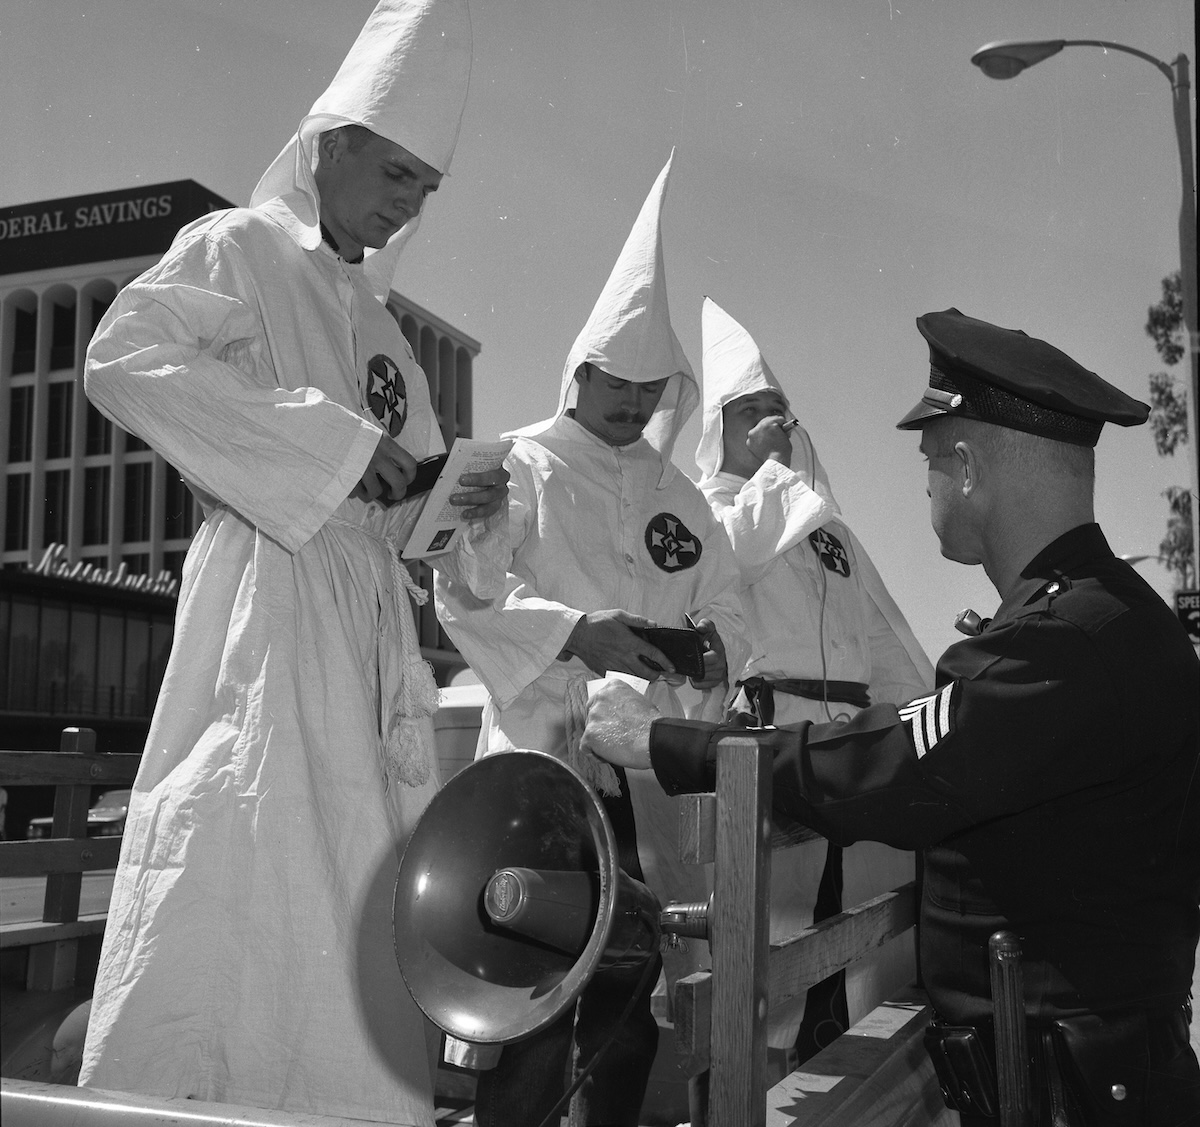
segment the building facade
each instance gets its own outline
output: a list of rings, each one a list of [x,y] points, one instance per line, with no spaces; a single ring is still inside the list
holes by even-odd
[[[80,723],[121,734],[122,750],[133,750],[127,740],[147,725],[169,648],[171,612],[183,561],[203,514],[178,472],[141,440],[114,425],[87,401],[83,386],[83,360],[92,334],[118,290],[158,260],[182,225],[213,210],[233,206],[191,180],[0,209],[0,529],[0,722],[6,746],[56,746],[60,727]],[[394,291],[387,303],[425,372],[446,443],[471,433],[472,369],[480,344]],[[417,613],[421,647],[443,681],[464,664],[439,627],[430,605]],[[15,733],[45,729],[37,744],[14,742]],[[428,564],[414,569],[421,586],[433,587]]]

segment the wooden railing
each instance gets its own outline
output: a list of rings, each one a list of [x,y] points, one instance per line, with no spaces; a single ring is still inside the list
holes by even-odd
[[[94,730],[67,728],[62,735],[58,752],[0,751],[0,786],[53,785],[55,793],[51,839],[0,842],[0,877],[46,876],[46,888],[41,922],[0,923],[0,948],[29,947],[26,983],[27,990],[59,990],[75,984],[79,942],[82,937],[102,933],[106,916],[105,912],[79,918],[80,896],[84,872],[116,868],[121,837],[87,837],[87,818],[93,786],[129,786],[133,782],[141,756],[130,754],[96,754]]]
[[[888,1001],[790,1076],[773,1085],[768,1084],[766,1034],[768,1009],[794,998],[836,971],[852,965],[916,925],[916,891],[913,882],[834,916],[773,947],[769,941],[769,879],[772,854],[818,836],[810,832],[787,836],[774,830],[771,817],[771,751],[744,737],[728,737],[718,745],[717,792],[683,799],[681,858],[690,863],[714,863],[714,891],[710,920],[712,968],[679,981],[674,995],[677,1048],[693,1084],[692,1127],[894,1127],[956,1123],[945,1108],[921,1040],[930,1012],[923,995],[915,987]]]
[[[795,997],[834,972],[855,963],[915,925],[916,893],[911,883],[841,913],[774,947],[769,942],[769,875],[772,854],[816,836],[807,832],[785,836],[774,830],[770,815],[771,753],[749,738],[732,736],[719,745],[717,793],[683,798],[681,855],[686,862],[714,864],[714,892],[710,923],[712,970],[684,978],[675,989],[676,1048],[693,1083],[692,1127],[948,1127],[957,1120],[945,1109],[921,1041],[930,1010],[915,988],[890,1000],[791,1075],[771,1085],[767,1073],[766,1023],[769,1007]],[[95,755],[89,732],[68,730],[58,753],[0,752],[0,784],[49,783],[57,787],[52,840],[0,843],[0,876],[49,874],[42,923],[0,928],[4,946],[31,944],[29,988],[50,990],[73,980],[75,945],[81,935],[103,930],[104,917],[78,919],[81,873],[115,866],[120,839],[86,838],[86,816],[91,785],[130,783],[136,770],[137,755]],[[79,1126],[115,1124],[136,1109],[145,1125],[176,1123],[182,1101],[101,1093],[87,1089],[5,1080],[0,1101],[7,1126],[47,1122],[60,1114]],[[254,1122],[336,1127],[348,1121],[325,1116],[284,1116],[239,1107],[187,1102],[188,1120],[217,1127],[251,1116]]]

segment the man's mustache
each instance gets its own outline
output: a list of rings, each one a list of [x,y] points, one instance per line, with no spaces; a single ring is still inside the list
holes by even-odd
[[[643,426],[647,424],[651,416],[649,414],[643,415],[638,412],[617,411],[605,415],[604,417],[606,422],[614,424],[627,425],[638,424]]]

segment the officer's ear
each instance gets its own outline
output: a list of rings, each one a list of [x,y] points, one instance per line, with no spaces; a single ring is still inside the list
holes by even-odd
[[[954,464],[959,476],[959,486],[964,497],[968,498],[978,492],[983,476],[983,464],[981,459],[979,446],[967,440],[959,440],[953,447]]]

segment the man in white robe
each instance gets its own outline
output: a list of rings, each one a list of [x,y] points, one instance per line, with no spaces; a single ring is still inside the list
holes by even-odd
[[[696,455],[701,474],[700,487],[729,535],[744,583],[741,600],[753,649],[747,668],[736,677],[742,689],[734,704],[752,723],[782,725],[852,716],[869,702],[904,702],[932,688],[934,670],[865,551],[843,519],[808,433],[799,424],[783,429],[792,416],[787,397],[750,334],[708,297],[702,307],[704,400],[703,428]],[[844,850],[820,840],[776,853],[772,864],[771,923],[773,942],[798,933],[810,924],[913,879],[913,855],[870,841]],[[915,976],[912,939],[899,938],[846,973],[811,988],[806,1015],[805,1000],[772,1010],[769,1044],[806,1058]]]
[[[251,208],[217,212],[182,229],[164,259],[119,293],[89,348],[85,388],[97,407],[176,465],[202,503],[206,517],[185,561],[173,647],[131,801],[90,1019],[80,1083],[105,1088],[432,1127],[433,1101],[426,1023],[404,987],[392,949],[392,890],[403,840],[439,783],[431,723],[438,692],[417,645],[410,595],[418,594],[398,555],[422,502],[400,500],[416,460],[444,449],[425,377],[384,304],[400,249],[450,163],[465,99],[471,56],[470,23],[462,0],[383,0],[372,14],[337,75],[256,189]],[[482,599],[502,583],[505,472],[462,479],[471,531],[443,566]]]
[[[623,867],[663,899],[702,899],[708,892],[704,868],[678,862],[677,809],[652,779],[628,780],[577,748],[585,717],[588,681],[612,669],[648,679],[647,696],[668,713],[682,715],[673,690],[642,658],[670,671],[665,655],[630,632],[630,626],[682,626],[690,613],[710,640],[705,677],[692,682],[713,700],[712,715],[721,714],[727,659],[742,661],[738,574],[727,540],[695,486],[669,460],[675,437],[700,398],[694,376],[670,323],[661,236],[661,213],[671,162],[656,180],[591,316],[567,357],[556,416],[519,431],[506,464],[510,472],[509,539],[512,553],[505,594],[485,604],[448,573],[437,575],[438,611],[446,631],[488,689],[478,755],[528,748],[563,757],[600,791],[614,823]],[[516,1127],[539,1122],[560,1094],[574,1015],[568,1013],[557,1025],[504,1049],[498,1069],[481,1075],[476,1110],[479,1127]],[[636,1124],[658,1034],[645,1002],[582,1091],[573,1123]],[[631,991],[592,982],[581,999],[575,1030],[577,1059],[585,1065]],[[704,957],[697,942],[689,958]]]

